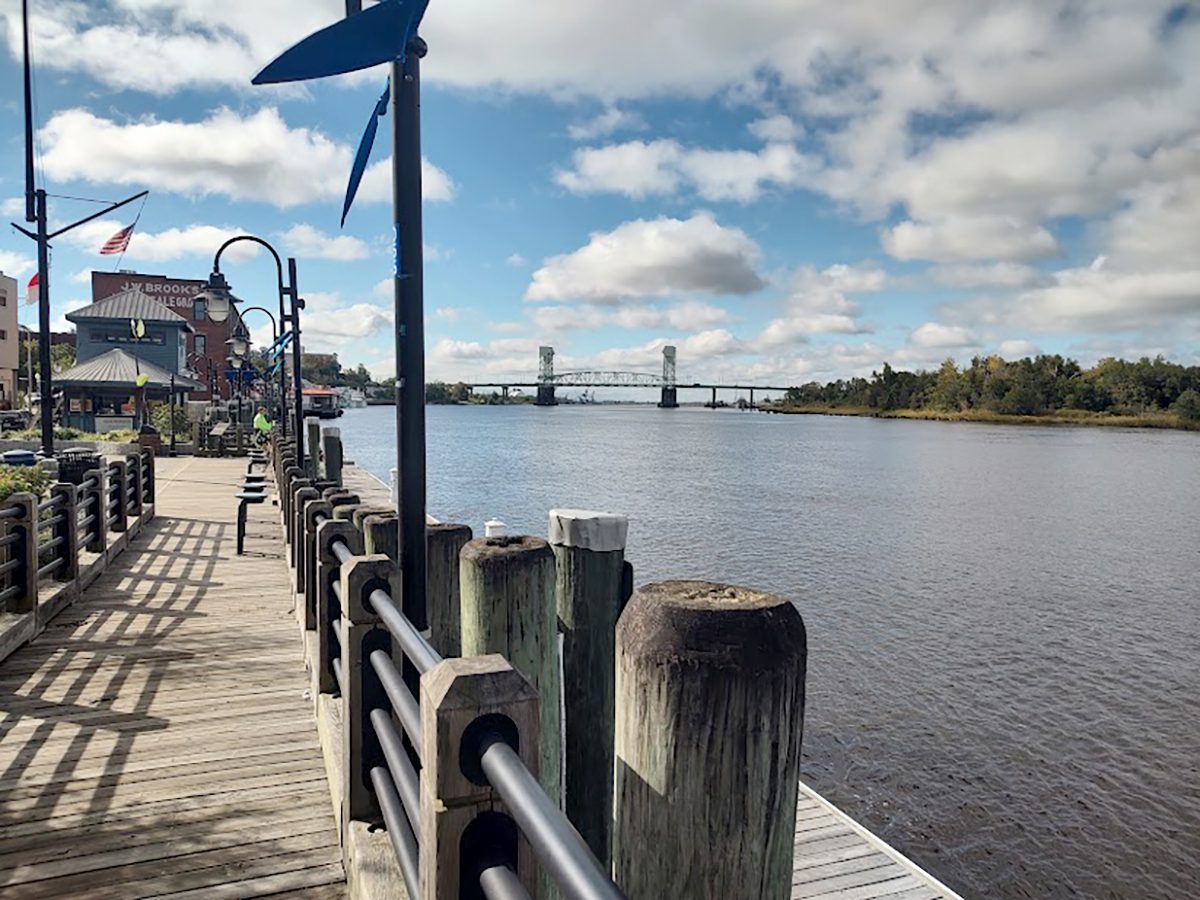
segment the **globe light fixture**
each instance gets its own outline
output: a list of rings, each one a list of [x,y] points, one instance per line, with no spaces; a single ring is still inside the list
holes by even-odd
[[[227,321],[234,306],[240,300],[233,295],[223,274],[218,271],[214,271],[210,275],[204,290],[194,298],[205,302],[207,318],[218,324]]]

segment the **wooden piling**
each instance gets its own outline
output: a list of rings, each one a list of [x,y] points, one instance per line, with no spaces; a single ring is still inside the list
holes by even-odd
[[[331,427],[322,430],[322,454],[324,461],[324,479],[342,486],[343,450],[339,428]]]
[[[472,540],[472,530],[466,525],[440,523],[427,525],[427,619],[430,629],[430,642],[443,657],[461,657],[460,574],[459,556],[464,546]]]
[[[541,700],[541,734],[540,781],[547,794],[555,803],[559,803],[561,762],[560,687],[554,597],[554,556],[546,542],[535,537],[511,537],[476,539],[466,544],[460,555],[461,631],[461,652],[464,657],[500,653],[533,684]]]
[[[319,418],[313,417],[305,418],[306,446],[305,467],[309,478],[315,480],[320,477],[321,427]]]
[[[556,601],[558,621],[563,640],[564,793],[566,813],[599,860],[607,864],[610,858],[615,688],[615,628],[628,594],[624,585],[624,551],[628,528],[627,518],[606,513],[563,509],[549,512],[549,539],[556,561]]]
[[[703,582],[677,581],[647,585],[634,594],[617,627],[617,651],[613,868],[615,880],[631,900],[686,897],[690,900],[782,900],[791,896],[795,818],[804,700],[806,642],[804,626],[796,607],[781,598],[757,591]]]

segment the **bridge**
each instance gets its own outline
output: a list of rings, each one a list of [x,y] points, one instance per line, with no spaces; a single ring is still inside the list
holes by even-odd
[[[5,898],[404,898],[432,900],[559,897],[569,900],[662,897],[951,898],[958,896],[799,781],[805,642],[778,640],[779,628],[801,628],[799,613],[785,600],[724,585],[711,605],[700,582],[632,590],[621,517],[566,511],[551,513],[549,538],[474,539],[466,525],[429,524],[428,604],[420,609],[397,595],[396,507],[382,483],[343,461],[339,433],[313,422],[303,469],[292,442],[276,441],[266,476],[246,476],[246,458],[155,458],[139,452],[105,461],[81,480],[0,499],[0,885]],[[690,628],[674,630],[670,652],[688,666],[657,666],[665,633],[650,627],[681,589]],[[718,634],[720,650],[681,638]],[[746,628],[768,628],[773,638],[750,641]],[[731,596],[747,604],[726,622]],[[675,696],[688,712],[658,708]],[[697,681],[666,681],[695,670]],[[624,688],[612,693],[616,665]]]
[[[785,386],[758,385],[734,383],[712,383],[677,379],[676,367],[676,347],[668,345],[663,348],[662,374],[633,371],[601,370],[579,370],[556,372],[554,368],[554,349],[550,346],[540,346],[538,377],[536,381],[480,381],[463,382],[473,389],[488,387],[501,389],[503,401],[507,401],[511,389],[536,389],[535,404],[541,406],[557,406],[556,389],[564,387],[594,388],[601,387],[628,388],[651,388],[660,390],[659,408],[678,408],[678,389],[706,390],[711,392],[710,407],[717,407],[717,391],[749,392],[749,408],[755,407],[755,391],[785,393],[789,388]]]

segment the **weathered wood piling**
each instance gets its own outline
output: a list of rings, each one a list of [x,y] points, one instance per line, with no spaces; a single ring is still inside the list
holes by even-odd
[[[794,829],[804,702],[806,638],[802,619],[793,604],[768,593],[706,582],[678,581],[646,585],[636,592],[618,623],[616,645],[616,703],[613,863],[614,879],[632,900],[684,897],[694,900],[782,900],[791,896]]]
[[[549,798],[561,797],[560,680],[557,650],[554,555],[545,541],[529,536],[476,539],[466,544],[460,555],[461,627],[461,653],[465,657],[499,653],[508,659],[515,669],[527,677],[539,694],[541,709],[539,779]]]
[[[601,512],[561,509],[549,512],[549,541],[555,557],[557,618],[563,642],[564,785],[566,814],[599,859],[608,863],[610,846],[615,705],[614,653],[616,624],[627,597],[624,553],[629,523],[625,517]]]
[[[459,554],[473,537],[472,530],[466,525],[438,523],[427,525],[427,612],[431,644],[445,657],[461,657],[460,574]]]

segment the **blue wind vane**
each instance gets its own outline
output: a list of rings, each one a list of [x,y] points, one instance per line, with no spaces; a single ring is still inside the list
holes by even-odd
[[[267,65],[251,82],[256,85],[301,81],[348,73],[395,60],[403,61],[410,40],[417,30],[428,5],[428,0],[383,0],[377,5],[335,23],[303,39]],[[379,120],[388,112],[390,80],[378,101],[361,138],[350,174],[341,219],[343,226],[366,169],[377,132]]]

